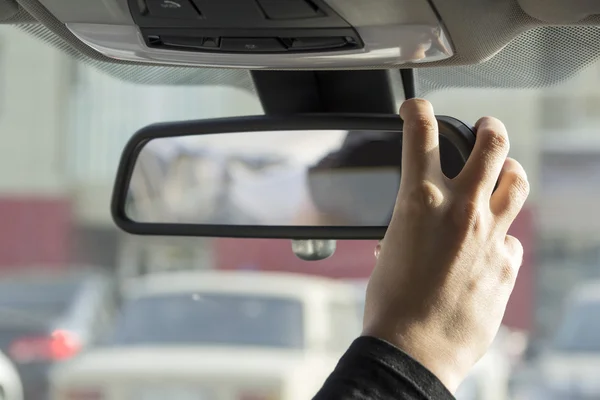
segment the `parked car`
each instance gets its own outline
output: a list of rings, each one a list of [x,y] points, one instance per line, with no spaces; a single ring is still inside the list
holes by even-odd
[[[350,285],[324,278],[282,273],[197,271],[151,274],[134,280],[126,288],[121,315],[106,343],[55,369],[53,376],[53,400],[93,399],[112,400],[132,399],[141,400],[159,399],[288,400],[311,398],[334,368],[341,355],[355,337],[360,322],[356,317],[354,291]]]
[[[536,351],[537,355],[529,364],[527,374],[527,380],[521,380],[513,396],[514,400],[529,399],[559,400],[568,399],[587,400],[600,398],[600,336],[600,281],[586,283],[577,287],[567,299],[565,310],[554,336],[549,342],[542,342]]]
[[[48,274],[35,271],[37,273],[0,278],[0,348],[10,359],[15,366],[22,382],[25,400],[48,399],[48,376],[52,366],[74,356],[95,340],[102,331],[108,328],[118,297],[115,286],[110,279],[100,275],[81,272]]]
[[[17,370],[13,363],[4,353],[0,352],[0,400],[23,400],[23,387]]]

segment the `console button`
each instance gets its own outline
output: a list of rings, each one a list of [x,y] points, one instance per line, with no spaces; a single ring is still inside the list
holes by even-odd
[[[204,48],[219,48],[220,46],[220,38],[216,37],[205,37],[203,41],[202,46]]]
[[[183,37],[163,36],[156,39],[154,39],[154,44],[158,46],[163,46],[176,47],[184,49],[195,49],[218,50],[220,45],[220,37]],[[149,36],[149,43],[153,45],[153,39]]]
[[[221,50],[225,52],[283,52],[287,50],[277,38],[221,38]]]
[[[344,37],[302,37],[300,38],[291,38],[290,48],[298,50],[323,49],[341,47],[345,46],[348,43]]]
[[[147,8],[148,6],[149,15],[153,17],[164,18],[193,19],[196,19],[200,17],[199,13],[189,0],[146,0]]]

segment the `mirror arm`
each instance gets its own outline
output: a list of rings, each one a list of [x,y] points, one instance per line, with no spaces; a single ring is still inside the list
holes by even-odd
[[[400,71],[403,88],[404,94],[404,98],[407,100],[416,97],[416,83],[413,69],[401,69]]]
[[[282,115],[316,113],[325,114],[329,113],[370,114],[397,114],[398,110],[393,85],[392,74],[397,75],[399,70],[354,70],[332,71],[287,71],[255,70],[250,72],[258,96],[264,111],[265,115]]]
[[[390,74],[399,72],[396,70],[303,71],[284,71],[256,70],[250,73],[265,115],[277,115],[315,113],[398,114],[396,100]],[[336,240],[292,240],[292,249],[297,257],[306,261],[316,261],[328,258],[334,254],[336,247]],[[412,70],[401,70],[401,77],[406,97],[414,97],[415,85]]]

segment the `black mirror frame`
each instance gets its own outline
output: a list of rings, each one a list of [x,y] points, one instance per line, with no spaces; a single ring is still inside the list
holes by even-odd
[[[151,140],[161,138],[239,132],[286,130],[366,130],[403,131],[403,121],[396,115],[299,114],[299,115],[254,116],[162,123],[152,124],[141,129],[133,135],[126,145],[122,154],[116,176],[111,203],[111,214],[117,226],[127,233],[138,235],[211,237],[295,239],[367,240],[383,239],[388,226],[356,227],[325,226],[321,227],[303,226],[254,226],[146,223],[136,222],[127,217],[125,210],[128,189],[135,164],[142,148]],[[463,166],[471,153],[475,143],[474,128],[457,119],[446,116],[437,116],[440,134],[448,139],[457,149],[463,159]]]

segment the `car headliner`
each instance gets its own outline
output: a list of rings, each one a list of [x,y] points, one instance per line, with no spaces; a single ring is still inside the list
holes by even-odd
[[[600,56],[600,15],[592,15],[576,21],[571,13],[577,2],[534,0],[431,0],[448,31],[457,54],[448,59],[429,64],[406,64],[395,66],[405,68],[418,68],[419,95],[431,90],[454,87],[525,88],[549,86],[563,81],[597,60]],[[254,91],[252,81],[247,70],[232,70],[211,68],[155,66],[110,59],[83,44],[55,17],[37,0],[18,0],[20,11],[10,15],[0,6],[0,20],[4,19],[4,23],[12,24],[61,49],[77,59],[84,61],[120,79],[149,84],[209,85],[227,85]],[[373,0],[368,3],[373,10],[379,7],[388,12],[395,2],[388,0]],[[545,15],[553,15],[553,21],[543,21],[538,19]],[[375,66],[371,68],[387,68],[391,66]],[[31,23],[32,18],[42,23]],[[527,14],[520,4],[526,5]],[[361,1],[351,0],[358,5]]]

